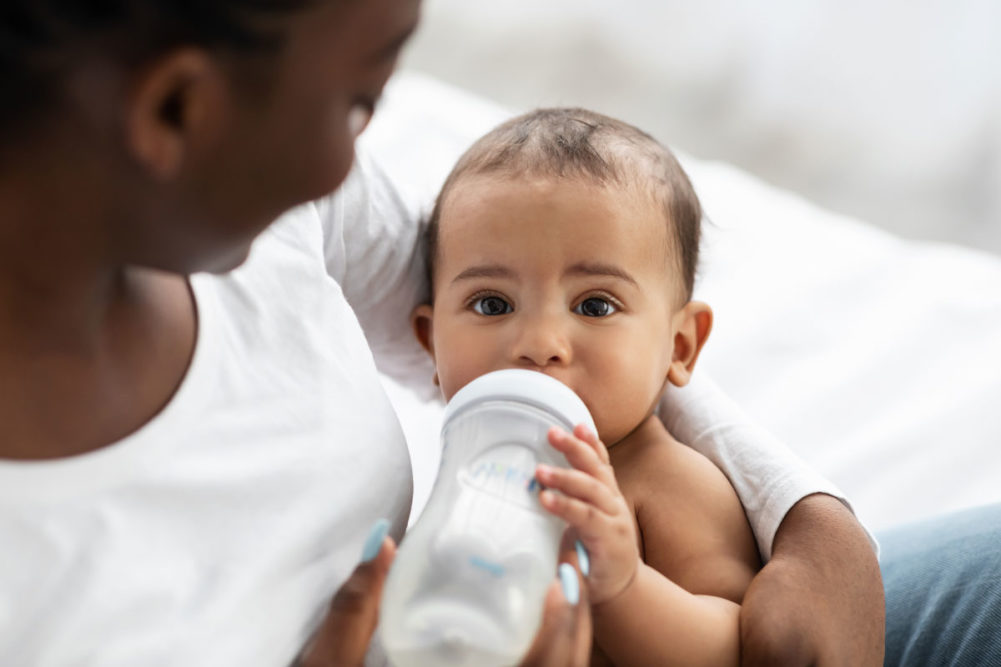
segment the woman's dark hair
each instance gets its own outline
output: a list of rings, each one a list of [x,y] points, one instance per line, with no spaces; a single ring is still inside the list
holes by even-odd
[[[24,123],[53,107],[58,98],[61,82],[75,61],[87,55],[98,55],[132,66],[138,66],[168,49],[185,45],[195,45],[212,49],[244,51],[250,52],[278,47],[282,41],[276,20],[300,10],[313,0],[3,0],[0,4],[0,141]]]

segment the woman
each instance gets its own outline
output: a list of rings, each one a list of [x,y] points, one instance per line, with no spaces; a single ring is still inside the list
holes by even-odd
[[[410,502],[410,472],[402,435],[380,386],[365,337],[343,294],[377,295],[358,310],[366,321],[387,321],[415,290],[411,242],[380,243],[381,226],[405,219],[377,171],[364,165],[342,191],[273,220],[295,204],[322,197],[342,184],[352,163],[353,145],[418,18],[418,0],[220,0],[202,3],[115,0],[84,6],[75,0],[17,0],[0,10],[0,319],[0,644],[3,664],[286,664],[298,655],[305,664],[358,664],[376,619],[378,591],[393,554],[392,542],[376,529],[363,564],[349,577],[374,520],[386,516],[392,538],[401,538]],[[771,560],[748,590],[742,622],[746,660],[833,660],[869,665],[882,654],[880,577],[864,533],[841,503],[807,481],[754,522]],[[543,631],[527,664],[580,664],[589,641],[586,594],[576,577],[551,591]],[[795,477],[799,469],[762,445],[762,459]],[[697,429],[701,421],[681,410],[671,428]],[[359,292],[357,285],[375,276],[382,281]],[[739,479],[740,463],[726,469]]]

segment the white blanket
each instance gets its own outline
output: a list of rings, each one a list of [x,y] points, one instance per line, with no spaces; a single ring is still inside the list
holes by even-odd
[[[775,433],[846,492],[861,519],[874,528],[1001,499],[1001,257],[952,246],[904,241],[856,220],[828,212],[731,167],[681,156],[703,203],[707,217],[696,297],[712,304],[717,322],[696,372],[706,372],[755,419]],[[441,181],[466,145],[509,113],[495,105],[420,76],[399,74],[388,88],[383,103],[363,141],[377,155],[413,205],[428,211]],[[437,465],[437,432],[441,405],[386,381],[410,441],[415,473],[415,514],[424,505]]]

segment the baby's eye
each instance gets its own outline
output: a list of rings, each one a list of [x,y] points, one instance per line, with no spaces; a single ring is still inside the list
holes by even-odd
[[[588,317],[605,317],[613,313],[617,310],[608,300],[598,297],[591,297],[582,301],[581,303],[574,307],[573,312]]]
[[[509,303],[502,298],[497,296],[487,296],[475,300],[472,305],[473,310],[481,315],[492,316],[496,316],[506,314],[512,312],[513,310]]]

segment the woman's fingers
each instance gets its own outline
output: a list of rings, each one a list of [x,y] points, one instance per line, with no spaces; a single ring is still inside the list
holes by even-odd
[[[531,648],[521,663],[522,667],[577,667],[589,664],[592,639],[591,617],[586,584],[572,565],[564,563],[560,566],[559,579],[551,584],[547,592],[541,627]]]
[[[359,667],[363,664],[370,641],[377,624],[379,604],[385,579],[395,555],[396,548],[392,538],[386,536],[387,523],[380,523],[374,526],[361,563],[335,594],[326,617],[311,641],[303,651],[296,665],[303,667]]]

